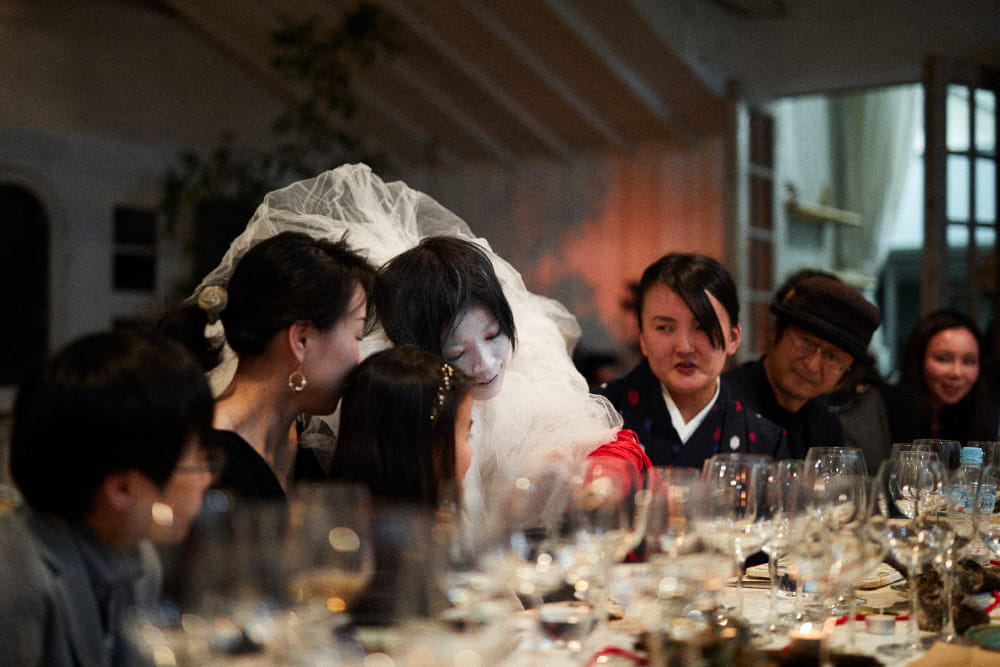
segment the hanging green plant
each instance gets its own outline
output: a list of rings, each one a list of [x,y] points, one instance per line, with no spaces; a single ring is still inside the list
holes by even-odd
[[[363,1],[333,25],[315,17],[301,21],[288,21],[270,36],[275,52],[271,63],[276,70],[306,93],[301,102],[273,120],[271,141],[243,144],[233,132],[225,134],[217,147],[206,153],[187,151],[180,155],[179,164],[165,174],[161,204],[168,231],[174,231],[181,216],[191,214],[204,202],[232,201],[245,208],[248,202],[259,202],[266,193],[289,182],[310,176],[348,161],[364,161],[375,166],[385,166],[385,156],[364,152],[360,139],[347,129],[357,107],[351,85],[352,73],[383,58],[390,58],[400,51],[395,23],[381,8]],[[196,227],[207,223],[196,220]]]

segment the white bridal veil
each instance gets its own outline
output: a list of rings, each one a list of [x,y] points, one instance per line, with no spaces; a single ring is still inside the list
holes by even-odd
[[[232,243],[219,266],[205,277],[196,294],[207,285],[225,284],[242,255],[257,242],[284,231],[300,231],[317,238],[336,240],[343,239],[377,267],[429,236],[446,235],[474,241],[488,252],[512,308],[518,341],[500,395],[486,402],[477,402],[474,420],[472,466],[465,480],[466,506],[472,513],[482,508],[483,498],[505,487],[518,476],[527,475],[554,459],[579,460],[597,446],[613,440],[622,420],[607,400],[589,393],[585,380],[573,367],[571,351],[581,333],[575,317],[559,302],[527,291],[519,272],[493,251],[485,239],[475,237],[466,223],[430,197],[399,182],[384,183],[367,165],[357,164],[340,167],[267,194],[245,229]],[[362,342],[363,357],[389,345],[379,327]],[[232,365],[218,369],[213,386],[225,385],[232,372]],[[336,433],[337,419],[332,416],[321,419]],[[326,430],[316,421],[309,431]]]

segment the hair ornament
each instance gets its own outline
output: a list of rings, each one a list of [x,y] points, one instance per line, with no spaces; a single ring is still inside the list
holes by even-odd
[[[440,369],[441,380],[437,387],[433,404],[431,408],[430,421],[432,425],[435,423],[441,411],[444,409],[446,394],[450,392],[452,387],[452,379],[454,372],[453,367],[447,363],[443,363]]]
[[[222,312],[228,306],[228,294],[226,288],[222,285],[215,284],[207,286],[200,291],[197,297],[197,303],[200,308],[205,311],[210,325],[216,323],[219,319]]]

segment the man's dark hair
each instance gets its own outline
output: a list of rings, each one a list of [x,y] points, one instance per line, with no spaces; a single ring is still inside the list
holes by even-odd
[[[89,511],[95,493],[109,474],[137,469],[162,488],[193,436],[199,445],[211,428],[214,402],[200,366],[179,344],[161,336],[129,331],[91,334],[70,344],[50,359],[41,372],[23,385],[15,402],[10,459],[12,477],[30,507],[69,519],[79,518]]]

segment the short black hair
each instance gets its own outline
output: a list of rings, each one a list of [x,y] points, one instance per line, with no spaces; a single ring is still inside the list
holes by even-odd
[[[726,346],[726,337],[710,300],[706,294],[710,294],[718,300],[727,313],[732,327],[739,324],[739,302],[737,290],[729,272],[719,261],[703,255],[690,253],[669,253],[646,268],[639,283],[636,294],[636,310],[639,329],[643,328],[642,316],[645,296],[652,287],[659,284],[665,285],[678,294],[707,333],[713,348],[720,349]]]
[[[88,335],[69,344],[49,360],[41,372],[22,386],[15,403],[10,460],[12,477],[30,507],[69,519],[80,518],[90,510],[94,494],[108,475],[127,470],[138,470],[160,487],[165,485],[193,435],[198,443],[205,443],[212,424],[214,402],[200,365],[180,345],[166,337],[130,330]]]
[[[413,344],[436,354],[441,354],[443,341],[458,323],[458,319],[472,306],[483,305],[498,320],[500,332],[510,339],[513,348],[516,343],[515,326],[512,311],[488,254],[473,242],[453,237],[435,236],[425,238],[415,247],[396,256],[381,268],[376,293],[378,317],[388,338],[396,344]]]
[[[341,409],[340,431],[331,466],[331,477],[338,480],[362,482],[368,485],[373,495],[386,499],[424,503],[434,507],[456,489],[461,480],[455,480],[455,427],[457,407],[471,392],[470,382],[460,371],[448,365],[437,355],[413,345],[404,344],[371,355],[352,371],[346,382]]]

